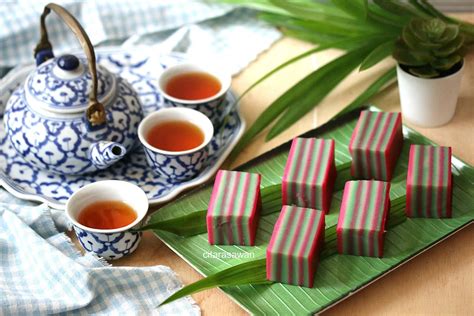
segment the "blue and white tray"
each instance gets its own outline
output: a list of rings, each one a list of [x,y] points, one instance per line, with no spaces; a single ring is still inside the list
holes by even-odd
[[[43,202],[54,208],[63,209],[68,198],[72,193],[84,185],[100,180],[109,179],[125,180],[141,187],[146,193],[151,205],[168,201],[184,190],[200,184],[210,179],[228,155],[242,135],[245,129],[245,123],[239,112],[238,106],[232,110],[225,122],[215,134],[211,142],[208,166],[199,177],[179,184],[169,184],[151,171],[147,164],[144,152],[140,146],[119,162],[105,170],[87,175],[72,176],[60,175],[34,169],[19,156],[10,144],[4,128],[3,119],[3,114],[6,102],[15,88],[22,84],[34,66],[32,65],[14,69],[4,78],[0,82],[0,185],[17,197],[22,199]],[[181,54],[168,54],[150,58],[146,52],[134,51],[127,51],[119,49],[98,49],[96,53],[98,62],[130,82],[137,92],[142,102],[145,115],[164,106],[162,98],[157,89],[157,74],[171,64],[176,63],[187,58]],[[235,102],[235,96],[230,92],[227,96],[227,102]]]

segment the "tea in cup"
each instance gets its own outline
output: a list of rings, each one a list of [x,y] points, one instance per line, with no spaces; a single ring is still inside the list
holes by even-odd
[[[80,243],[84,249],[108,260],[114,260],[131,253],[136,249],[141,239],[141,232],[130,231],[131,229],[138,228],[148,211],[148,199],[144,191],[135,185],[124,181],[106,180],[89,184],[76,191],[69,199],[66,205],[66,213]]]
[[[139,139],[143,146],[147,158],[147,162],[154,172],[164,177],[168,183],[172,184],[179,183],[189,180],[198,176],[207,165],[208,151],[208,146],[212,139],[214,132],[213,124],[205,115],[195,110],[185,108],[178,107],[174,108],[168,108],[159,110],[148,115],[140,124],[138,130]]]
[[[220,70],[207,66],[191,63],[181,63],[168,68],[160,75],[158,87],[160,92],[163,96],[165,104],[174,107],[184,107],[196,110],[206,115],[211,121],[215,127],[219,127],[224,118],[229,112],[232,105],[224,101],[231,84],[231,79],[230,75]]]

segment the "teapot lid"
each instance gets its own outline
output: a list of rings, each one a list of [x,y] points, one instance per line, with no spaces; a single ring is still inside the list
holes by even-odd
[[[73,55],[64,55],[58,58],[51,59],[38,66],[34,72],[30,74],[25,83],[25,94],[27,103],[34,108],[56,113],[70,114],[85,111],[88,106],[89,97],[92,87],[92,82],[91,77],[88,71],[88,62],[86,58],[80,58]],[[98,65],[97,70],[98,86],[97,93],[98,100],[106,106],[115,95],[116,85],[116,78],[105,68]]]

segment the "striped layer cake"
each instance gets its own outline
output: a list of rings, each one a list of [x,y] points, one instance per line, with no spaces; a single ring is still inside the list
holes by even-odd
[[[324,213],[317,210],[292,206],[283,206],[277,222],[276,222],[266,254],[266,261],[267,279],[278,282],[308,287],[312,287],[314,282],[314,276],[317,263],[319,259],[319,253],[324,240],[325,222]]]
[[[412,217],[419,217],[440,218],[452,216],[452,182],[451,159],[451,147],[439,147],[423,145],[411,145],[410,149],[406,191],[407,200],[406,209],[407,216]]]
[[[261,207],[260,186],[261,176],[257,174],[243,172],[219,170],[216,177],[209,205],[206,219],[208,234],[208,239],[210,244],[227,245],[254,245],[258,219],[258,213]]]
[[[329,211],[336,173],[334,158],[334,141],[314,138],[295,138],[292,142],[282,181],[282,205],[293,205],[321,210],[325,213]]]
[[[359,179],[371,179],[387,181],[391,180],[394,168],[401,151],[403,144],[402,122],[400,113],[362,111],[357,124],[350,141],[349,148],[352,158],[351,173],[354,178]]]
[[[389,195],[390,183],[378,181],[348,181],[345,185],[341,207],[337,227],[337,235],[338,253],[343,254],[377,257],[383,257],[383,247],[385,224],[390,205]]]

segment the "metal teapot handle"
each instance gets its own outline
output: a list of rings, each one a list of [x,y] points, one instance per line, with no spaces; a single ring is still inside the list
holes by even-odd
[[[76,36],[80,43],[85,53],[88,60],[88,64],[89,72],[92,78],[92,90],[89,97],[89,103],[86,114],[86,117],[89,123],[93,126],[102,125],[106,120],[105,107],[98,101],[97,96],[98,85],[95,52],[88,36],[78,21],[64,8],[54,3],[48,3],[45,7],[40,19],[41,31],[41,38],[34,51],[35,59],[38,53],[46,49],[52,51],[52,46],[49,41],[45,21],[46,17],[52,10],[63,19]]]

